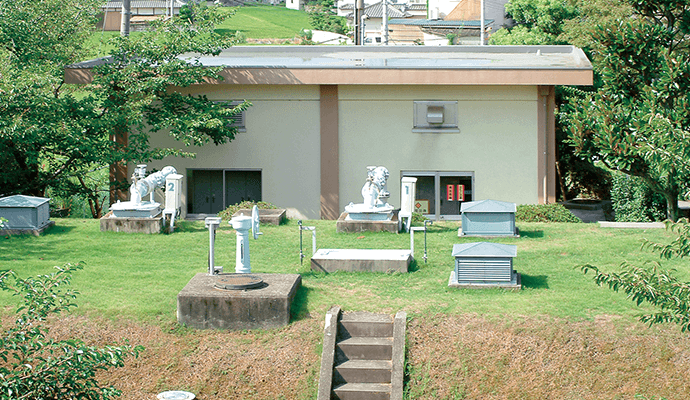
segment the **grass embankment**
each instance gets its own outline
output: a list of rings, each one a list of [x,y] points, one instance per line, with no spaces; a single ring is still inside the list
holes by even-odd
[[[231,7],[222,7],[222,11],[230,16],[215,28],[218,33],[233,35],[238,31],[242,32],[247,39],[290,39],[298,37],[301,29],[312,29],[306,12],[281,7],[256,5],[257,6]],[[119,35],[119,31],[101,31],[93,33],[86,48],[93,49],[92,57],[99,57],[106,56],[113,47],[109,42],[113,38]],[[137,32],[131,34],[136,37]]]
[[[58,332],[71,332],[96,342],[127,338],[148,348],[142,358],[107,376],[126,392],[124,398],[143,398],[162,390],[185,387],[204,399],[313,398],[317,386],[323,314],[334,303],[348,311],[361,310],[392,313],[404,309],[409,314],[407,398],[583,398],[632,398],[635,394],[662,395],[672,400],[690,396],[690,345],[675,328],[649,329],[636,322],[636,315],[642,311],[620,294],[598,287],[575,266],[587,263],[614,270],[624,260],[638,263],[658,260],[658,256],[640,249],[641,238],[667,243],[671,237],[663,230],[604,230],[592,224],[560,224],[518,223],[522,237],[492,240],[519,246],[514,268],[522,274],[523,291],[449,289],[446,284],[453,265],[452,244],[482,239],[458,238],[456,222],[433,224],[428,235],[429,261],[422,262],[423,234],[414,235],[417,262],[408,274],[311,273],[308,257],[302,266],[299,262],[299,233],[296,220],[280,227],[262,226],[263,236],[250,242],[253,272],[300,273],[304,282],[293,305],[292,323],[284,329],[246,332],[197,332],[176,327],[176,295],[196,273],[207,271],[208,233],[202,222],[181,221],[172,235],[143,235],[100,232],[97,220],[58,219],[57,226],[41,237],[0,237],[0,269],[13,268],[23,276],[49,272],[54,265],[83,260],[87,267],[75,275],[73,285],[82,293],[72,317],[55,325]],[[409,235],[384,233],[336,234],[333,221],[304,221],[317,227],[318,248],[409,248]],[[235,234],[225,222],[216,237],[216,264],[234,270]],[[304,250],[310,256],[311,238],[305,235]],[[680,262],[664,262],[665,267],[683,268]],[[3,294],[0,300],[5,305],[16,301]]]

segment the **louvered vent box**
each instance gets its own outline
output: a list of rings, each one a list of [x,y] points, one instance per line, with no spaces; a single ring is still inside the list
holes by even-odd
[[[0,217],[5,218],[7,221],[2,228],[12,230],[37,230],[42,228],[49,224],[49,199],[45,198],[19,195],[15,195],[0,199]]]
[[[515,224],[516,203],[512,203],[493,200],[482,200],[480,201],[465,202],[461,204],[461,211],[462,227],[459,232],[459,236],[518,236]]]
[[[520,281],[519,274],[513,270],[513,259],[517,253],[517,246],[486,242],[454,244],[452,254],[455,260],[455,267],[450,277],[449,286],[462,287],[501,287],[515,289],[520,289]]]

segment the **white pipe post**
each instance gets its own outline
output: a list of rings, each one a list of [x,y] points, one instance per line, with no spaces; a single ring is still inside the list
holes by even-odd
[[[249,247],[249,230],[252,224],[252,219],[249,217],[239,216],[234,218],[229,222],[236,231],[236,264],[235,273],[251,273]]]

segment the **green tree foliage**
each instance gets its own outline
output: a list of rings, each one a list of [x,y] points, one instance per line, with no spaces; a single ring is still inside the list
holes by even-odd
[[[505,7],[506,15],[514,20],[517,26],[512,28],[502,28],[490,37],[489,44],[500,45],[542,45],[565,44],[560,36],[563,32],[564,21],[574,18],[579,14],[579,10],[574,0],[511,0]]]
[[[67,264],[53,273],[25,279],[20,278],[12,271],[0,272],[0,288],[22,298],[14,324],[0,333],[0,399],[64,399],[105,400],[121,395],[115,387],[102,385],[95,377],[96,372],[123,366],[126,356],[137,356],[144,348],[127,345],[111,345],[100,348],[87,345],[79,339],[57,340],[49,337],[45,323],[48,318],[76,306],[72,301],[78,293],[68,287],[72,273],[83,266]]]
[[[666,219],[666,204],[662,196],[651,191],[640,178],[618,172],[613,175],[613,182],[611,192],[611,201],[616,221],[625,222],[645,222],[662,221]]]
[[[592,35],[597,45],[593,52],[595,67],[602,77],[602,85],[596,93],[574,100],[572,109],[569,114],[570,138],[580,156],[599,160],[611,169],[639,177],[655,192],[664,196],[667,204],[667,217],[674,220],[679,216],[678,199],[684,183],[690,179],[690,143],[688,131],[690,127],[690,99],[688,95],[690,87],[690,63],[686,38],[690,30],[690,4],[685,1],[647,1],[629,0],[635,14],[630,18],[601,26],[594,31]]]
[[[350,30],[347,24],[346,18],[337,15],[336,6],[334,0],[321,0],[309,3],[308,10],[311,25],[313,29],[337,33],[343,35],[347,35]]]
[[[92,169],[121,162],[144,162],[170,155],[187,156],[192,154],[178,150],[149,148],[149,135],[165,131],[184,144],[227,143],[234,138],[236,131],[227,121],[249,105],[245,104],[233,108],[224,103],[216,103],[202,96],[185,96],[167,89],[171,87],[185,87],[212,79],[221,79],[218,68],[205,68],[194,58],[183,59],[182,54],[217,55],[222,49],[232,45],[234,39],[215,33],[214,26],[224,18],[215,7],[191,4],[182,17],[153,22],[151,29],[136,35],[116,38],[114,50],[94,67],[92,83],[81,87],[63,84],[64,66],[83,58],[88,51],[83,46],[101,2],[47,0],[38,2],[28,0],[10,1],[0,0],[0,36],[5,47],[0,54],[0,153],[6,155],[0,162],[0,194],[20,193],[42,195],[48,186],[68,194],[81,192],[98,200],[92,186],[82,179]],[[64,19],[50,17],[52,8],[59,9]],[[94,209],[94,217],[100,217],[100,210]],[[38,26],[34,31],[26,30]]]
[[[603,272],[595,266],[587,265],[580,267],[585,274],[589,271],[594,271],[594,281],[599,285],[608,286],[611,290],[625,292],[630,299],[638,305],[645,303],[652,305],[658,311],[640,317],[641,321],[649,324],[670,323],[678,324],[683,332],[690,330],[690,282],[679,281],[674,275],[674,270],[663,270],[659,263],[646,267],[639,267],[623,262],[620,273],[608,272]],[[667,245],[649,242],[645,242],[644,246],[660,253],[661,259],[670,259],[674,257],[683,258],[690,254],[690,225],[687,220],[682,220],[677,223],[667,222],[667,228],[677,234],[676,240]]]

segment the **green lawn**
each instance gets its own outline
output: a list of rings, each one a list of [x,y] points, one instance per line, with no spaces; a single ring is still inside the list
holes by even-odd
[[[523,290],[518,292],[498,290],[460,290],[447,288],[447,282],[454,263],[451,254],[453,244],[482,239],[457,238],[457,223],[449,222],[433,224],[428,235],[429,259],[426,264],[422,261],[423,235],[415,235],[417,260],[410,273],[381,274],[377,273],[315,273],[310,270],[309,258],[299,265],[299,235],[296,220],[279,227],[263,226],[264,235],[250,243],[253,272],[302,274],[303,284],[294,313],[320,314],[335,303],[346,309],[391,312],[405,309],[411,316],[438,312],[453,314],[471,312],[489,316],[512,315],[563,317],[576,320],[591,319],[600,314],[623,316],[632,320],[641,310],[620,294],[598,287],[575,266],[590,262],[606,269],[615,269],[624,260],[638,263],[656,261],[658,256],[640,248],[642,238],[663,242],[670,242],[670,234],[663,230],[603,229],[594,224],[560,224],[518,223],[522,237],[501,239],[494,241],[519,246],[514,266],[522,275]],[[73,284],[81,293],[76,312],[147,321],[157,320],[169,323],[175,320],[176,295],[196,273],[205,272],[207,267],[208,233],[202,221],[180,221],[176,233],[168,235],[152,235],[100,232],[98,220],[56,219],[57,225],[42,237],[16,236],[0,238],[0,269],[14,269],[24,276],[50,272],[53,266],[83,261],[87,267],[76,274]],[[409,248],[409,235],[384,233],[336,234],[334,221],[305,221],[306,225],[317,226],[317,248]],[[235,249],[235,232],[225,222],[218,233],[216,244],[216,264],[224,266],[226,272],[234,271]],[[305,251],[310,257],[311,245],[310,236],[305,236]],[[664,262],[664,266],[682,268],[680,262]],[[0,301],[7,304],[15,301],[3,294]],[[679,271],[684,279],[689,275],[683,271]]]
[[[233,35],[240,30],[248,39],[264,39],[268,38],[279,39],[289,39],[297,37],[302,29],[311,29],[308,14],[303,11],[294,10],[283,7],[265,6],[258,5],[254,6],[235,7],[231,8],[225,7],[221,10],[231,16],[217,26],[216,32]],[[93,57],[99,57],[107,55],[112,46],[109,42],[114,37],[118,36],[119,32],[108,31],[94,32],[87,46],[93,50]],[[131,35],[137,35],[134,31]]]

